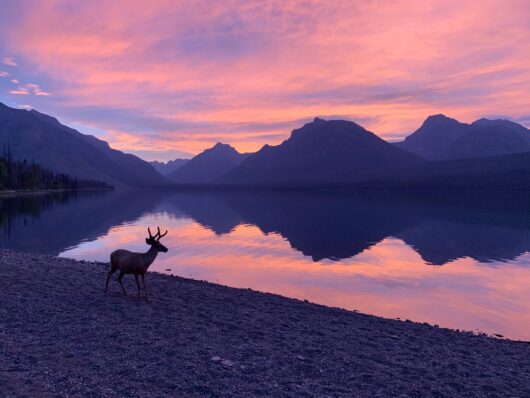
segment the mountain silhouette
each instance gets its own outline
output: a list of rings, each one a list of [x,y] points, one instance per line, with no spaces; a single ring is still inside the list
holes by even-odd
[[[429,160],[446,160],[496,156],[526,152],[530,152],[530,130],[519,124],[506,120],[499,120],[479,119],[471,124],[461,123],[454,119],[449,118],[443,115],[434,115],[427,118],[420,128],[400,142],[394,145]]]
[[[448,152],[448,159],[454,159],[496,156],[526,152],[530,152],[530,131],[519,124],[505,120],[495,120],[481,119],[472,123],[468,129],[468,133],[455,143],[452,146]]]
[[[60,123],[57,119],[33,110],[29,111],[11,108],[0,103],[0,143],[4,148],[8,147],[14,160],[25,160],[32,161],[52,170],[81,178],[106,182],[115,186],[143,187],[166,186],[170,183],[162,176],[148,163],[133,155],[112,149],[106,142],[89,135],[85,135]]]
[[[452,145],[465,135],[467,125],[444,115],[443,114],[429,116],[417,130],[406,138],[404,141],[396,143],[396,146],[429,160],[439,160],[443,159],[444,155]]]
[[[291,137],[275,147],[267,145],[254,154],[241,154],[229,145],[219,143],[187,161],[179,159],[165,164],[158,162],[150,164],[135,156],[111,148],[108,143],[90,135],[83,134],[60,123],[57,119],[34,110],[29,111],[10,108],[0,103],[0,144],[9,150],[14,159],[34,162],[54,171],[85,179],[105,182],[116,187],[166,187],[176,184],[183,185],[293,188],[300,187],[343,187],[361,189],[457,190],[530,190],[530,130],[517,123],[506,120],[480,119],[468,125],[442,115],[429,116],[420,128],[400,143],[390,144],[353,122],[342,120],[325,120],[317,118],[292,132]],[[168,175],[164,177],[155,167]]]
[[[175,183],[184,184],[201,184],[210,183],[227,173],[249,156],[249,154],[242,154],[229,145],[218,143],[211,148],[204,151],[188,161],[182,166],[168,175],[168,178]]]
[[[165,162],[155,161],[151,161],[150,164],[161,174],[165,176],[169,175],[170,174],[181,167],[182,166],[189,160],[187,159],[176,159]]]
[[[305,185],[353,182],[384,174],[392,169],[420,164],[421,159],[388,143],[362,127],[350,121],[338,120],[327,121],[317,118],[313,121],[293,131],[289,139],[277,146],[266,145],[256,153],[250,156],[227,174],[215,182],[222,184],[290,185]]]

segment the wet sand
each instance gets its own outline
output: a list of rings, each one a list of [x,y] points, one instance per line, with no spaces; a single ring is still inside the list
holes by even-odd
[[[105,296],[103,290],[108,264],[76,261],[41,255],[19,253],[3,250],[0,255],[0,396],[7,397],[85,396],[276,397],[530,397],[530,344],[465,333],[406,321],[390,320],[244,289],[236,289],[209,283],[153,273],[146,276],[151,302],[137,301],[134,277],[125,277],[129,297],[124,297],[116,280],[112,280],[110,293]]]

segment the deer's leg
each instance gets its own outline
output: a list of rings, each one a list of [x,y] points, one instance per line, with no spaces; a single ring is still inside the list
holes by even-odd
[[[106,282],[105,290],[105,294],[107,293],[108,289],[109,282],[112,274],[118,269],[116,268],[111,267],[111,269],[109,270]]]
[[[149,301],[148,298],[147,288],[145,282],[145,275],[143,274],[141,274],[141,277],[144,290],[145,296],[145,298],[147,302]]]
[[[126,297],[127,295],[127,293],[123,284],[123,278],[125,274],[123,271],[120,271],[120,273],[118,279],[119,282],[125,295]]]
[[[140,299],[140,289],[139,278],[137,274],[134,274],[135,279],[137,286],[138,298],[138,302]]]

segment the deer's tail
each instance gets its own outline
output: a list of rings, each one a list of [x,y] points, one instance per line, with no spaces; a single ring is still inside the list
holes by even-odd
[[[117,257],[115,252],[112,252],[110,256],[110,271],[114,271],[117,269],[118,265]]]

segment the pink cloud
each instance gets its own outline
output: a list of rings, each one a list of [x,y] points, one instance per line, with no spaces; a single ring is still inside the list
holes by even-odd
[[[19,84],[20,82],[20,81],[16,79],[12,79],[11,82],[14,84]]]
[[[2,59],[2,63],[9,66],[17,66],[17,64],[13,58],[9,57],[5,57]]]
[[[5,71],[1,71],[0,69],[0,77],[7,77],[11,75],[7,72]]]
[[[17,95],[29,95],[30,93],[30,92],[23,88],[17,88],[19,89],[11,90],[9,92],[10,94]]]
[[[33,94],[37,96],[49,96],[52,94],[51,93],[44,91],[40,86],[40,85],[33,83],[26,83],[28,84],[23,84],[19,86],[16,90],[10,90],[9,92],[14,95],[26,95]],[[14,79],[11,81],[14,83],[19,83],[18,80]]]

